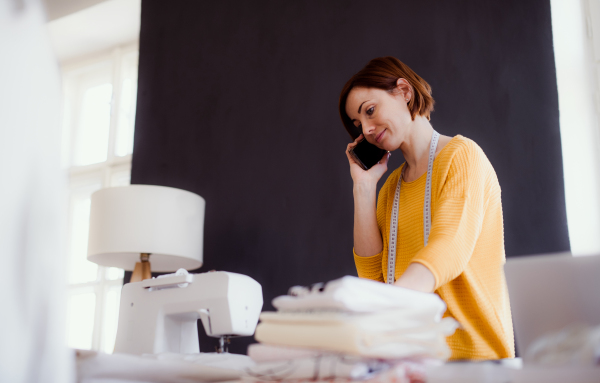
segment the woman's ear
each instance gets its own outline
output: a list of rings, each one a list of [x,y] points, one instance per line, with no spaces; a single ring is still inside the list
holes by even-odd
[[[403,97],[407,103],[409,102],[413,94],[412,93],[412,88],[410,84],[406,79],[402,78],[398,78],[397,82],[396,83],[396,91],[397,95]]]

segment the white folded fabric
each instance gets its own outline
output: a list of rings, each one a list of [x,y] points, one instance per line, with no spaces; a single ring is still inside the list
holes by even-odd
[[[261,313],[261,322],[256,329],[255,338],[261,343],[277,346],[287,346],[333,352],[364,357],[388,359],[397,359],[416,356],[427,358],[447,359],[451,355],[445,339],[460,326],[453,318],[442,318],[447,306],[436,294],[420,292],[408,289],[350,276],[345,277],[310,288],[296,286],[290,289],[290,295],[275,298],[272,303],[279,311]]]
[[[272,381],[305,379],[318,380],[338,379],[361,380],[365,379],[392,368],[393,364],[376,360],[372,360],[341,355],[336,355],[331,354],[312,357],[260,363],[253,367],[247,369],[247,375],[258,380]]]
[[[280,311],[298,311],[331,310],[361,313],[370,313],[393,309],[411,309],[417,307],[425,307],[430,308],[436,312],[435,319],[439,320],[446,309],[446,305],[437,294],[420,292],[400,287],[351,276],[346,276],[327,283],[323,289],[302,290],[300,296],[279,296],[272,301],[273,306]]]
[[[247,352],[247,355],[256,363],[280,361],[295,359],[316,357],[323,355],[326,351],[315,349],[310,349],[294,347],[276,346],[259,343],[249,345]]]
[[[142,357],[148,359],[154,359],[162,361],[179,361],[188,363],[192,363],[208,367],[223,368],[221,369],[244,371],[248,368],[254,366],[255,362],[248,356],[244,355],[228,353],[205,352],[185,354],[166,352],[165,353],[151,354],[142,354]]]
[[[193,355],[171,354],[147,355],[143,356],[123,354],[107,354],[90,351],[78,351],[77,362],[77,380],[82,383],[117,382],[125,382],[168,383],[184,383],[219,382],[238,380],[244,375],[244,370],[256,364],[246,356],[229,354],[197,354]]]
[[[261,313],[261,323],[257,326],[255,337],[259,342],[272,345],[289,346],[325,350],[366,357],[393,359],[417,356],[446,359],[451,355],[445,339],[447,335],[451,335],[459,325],[453,318],[435,319],[430,308],[424,307],[414,307],[409,309],[383,311],[375,314],[356,314],[329,312],[297,313],[273,312]]]
[[[428,381],[426,370],[427,366],[438,365],[435,361],[418,359],[395,361],[379,361],[359,359],[353,359],[341,356],[330,356],[329,360],[317,357],[313,358],[296,359],[292,361],[285,361],[262,363],[251,369],[250,374],[244,375],[241,380],[245,383],[268,382],[278,382],[301,383],[305,382],[316,383],[347,383],[353,380],[365,383],[423,383]],[[346,364],[342,368],[338,362]]]
[[[351,322],[360,323],[365,327],[372,326],[376,326],[381,330],[414,327],[432,323],[439,323],[441,318],[438,316],[439,312],[439,306],[435,305],[421,305],[417,306],[409,307],[398,309],[392,309],[371,313],[355,313],[331,311],[303,311],[297,312],[289,311],[267,312],[261,312],[260,319],[262,323],[270,322],[292,324],[335,324],[343,322]]]

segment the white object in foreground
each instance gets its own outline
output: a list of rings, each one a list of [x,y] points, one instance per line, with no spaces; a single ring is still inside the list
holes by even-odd
[[[399,309],[431,308],[437,312],[435,319],[440,320],[446,309],[446,304],[438,295],[431,293],[425,293],[401,287],[388,285],[375,281],[350,276],[346,276],[329,282],[321,289],[312,289],[293,287],[289,290],[298,292],[297,296],[288,295],[276,297],[271,304],[279,311],[333,310],[338,311],[361,313],[371,313],[384,310]]]
[[[193,355],[167,354],[137,356],[121,354],[107,354],[78,350],[77,355],[77,369],[78,381],[82,383],[133,383],[137,382],[158,383],[193,383],[230,381],[239,379],[243,376],[246,369],[254,366],[254,362],[246,355],[205,353]]]
[[[259,342],[272,345],[299,347],[373,358],[396,359],[416,356],[443,359],[450,358],[450,351],[446,342],[446,337],[454,333],[459,324],[452,318],[435,319],[435,311],[418,308],[390,310],[369,314],[324,312],[298,313],[265,312],[261,314],[261,322],[258,326],[255,337]]]
[[[296,286],[290,289],[290,295],[276,297],[272,303],[279,311],[261,313],[261,323],[257,328],[255,339],[263,344],[323,350],[365,357],[393,359],[417,356],[424,356],[440,359],[450,358],[450,350],[446,342],[446,337],[454,333],[459,324],[452,317],[442,318],[447,306],[437,294],[425,293],[350,276],[345,277],[308,288]]]

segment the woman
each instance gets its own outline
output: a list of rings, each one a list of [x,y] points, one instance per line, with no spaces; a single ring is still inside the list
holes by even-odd
[[[346,150],[352,178],[355,205],[354,226],[354,258],[359,276],[424,292],[436,292],[448,305],[446,315],[454,318],[463,326],[447,340],[454,359],[493,359],[514,357],[514,341],[508,293],[503,272],[503,265],[505,261],[500,187],[494,169],[480,147],[474,142],[462,136],[438,136],[429,121],[434,102],[429,85],[405,64],[392,57],[376,58],[348,81],[341,92],[339,109],[342,120],[349,133],[362,132]],[[363,139],[389,152],[380,162],[367,171],[360,167],[348,152]],[[401,149],[406,162],[389,176],[376,199],[376,183],[386,171],[391,152]],[[398,198],[397,209],[393,209],[394,198]]]

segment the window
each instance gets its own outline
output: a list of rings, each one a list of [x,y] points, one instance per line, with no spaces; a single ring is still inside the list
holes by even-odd
[[[571,251],[575,255],[593,254],[600,251],[600,238],[597,234],[600,230],[600,137],[599,131],[600,99],[599,95],[600,87],[600,57],[600,0],[579,0],[575,1],[551,0],[551,14],[558,93],[566,209]]]
[[[99,266],[86,260],[91,194],[100,188],[129,185],[130,179],[137,87],[137,72],[138,54],[137,45],[116,48],[109,53],[63,66],[63,165],[69,168],[69,196],[68,249],[69,255],[68,274],[69,292],[67,326],[69,347],[98,350],[111,353],[114,347],[118,318],[119,303],[124,271],[120,269]]]

